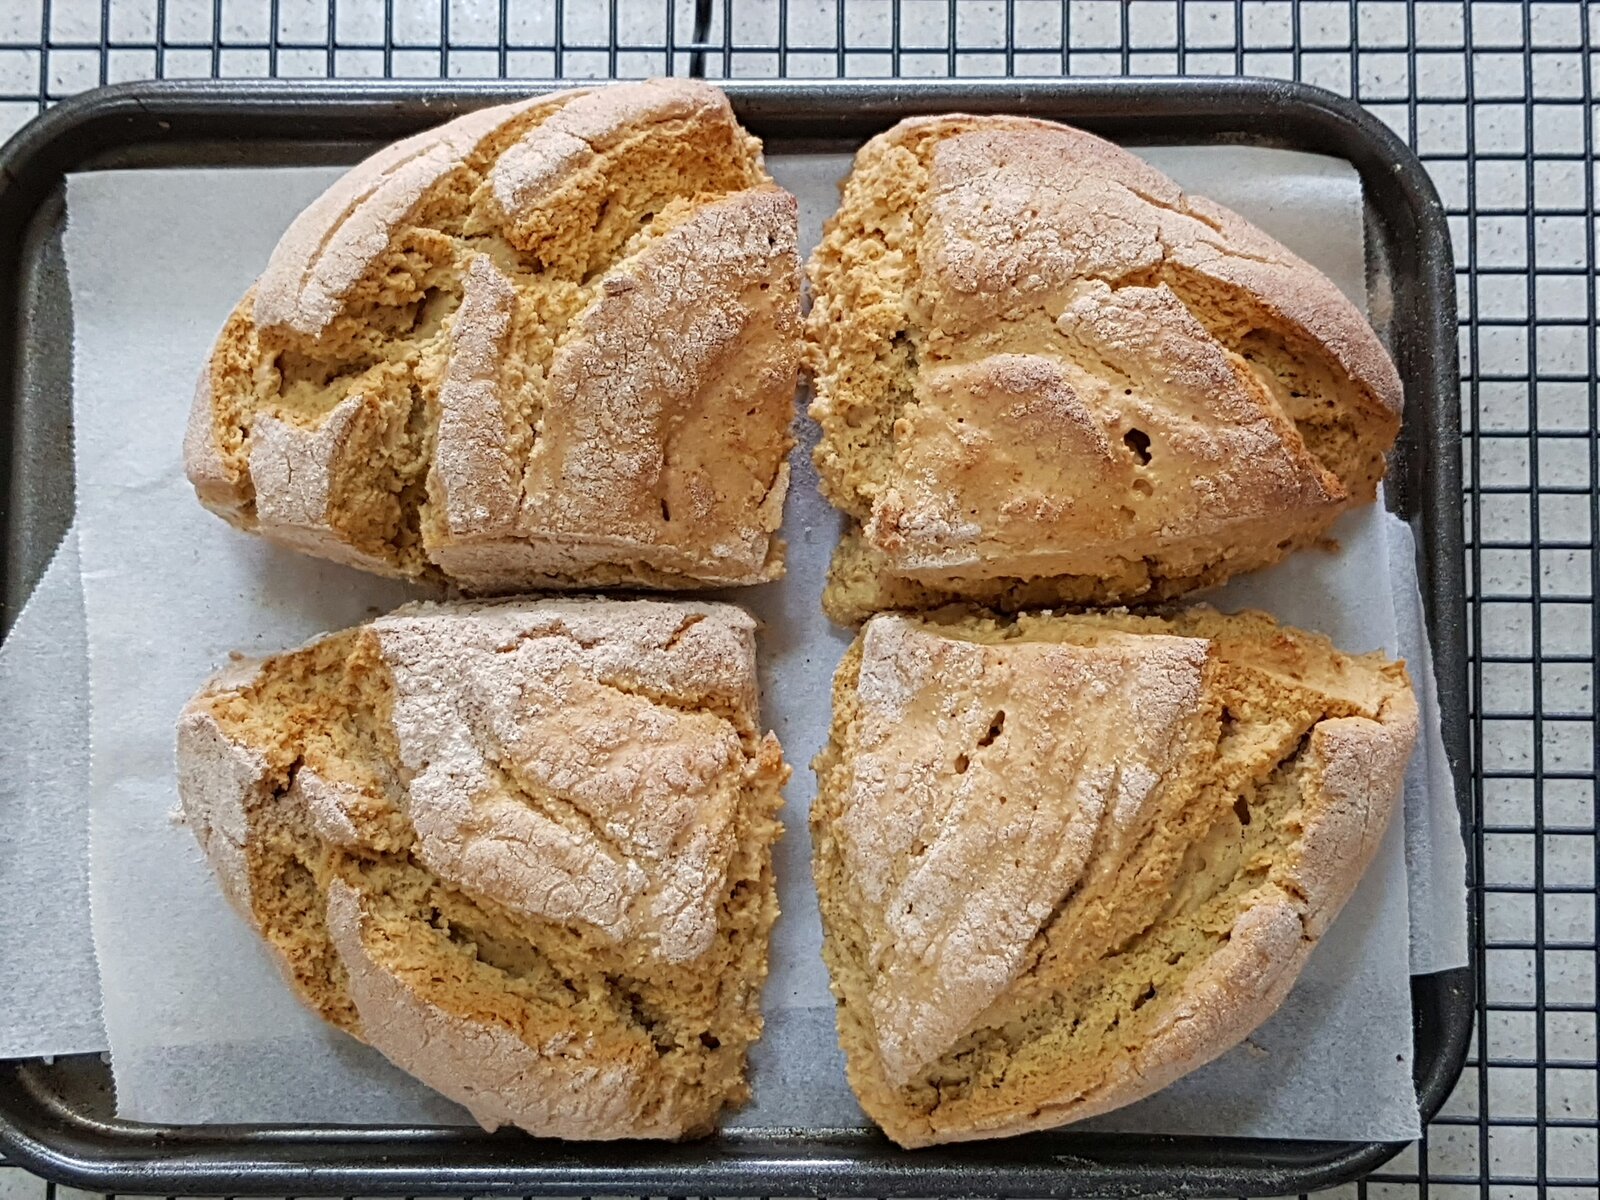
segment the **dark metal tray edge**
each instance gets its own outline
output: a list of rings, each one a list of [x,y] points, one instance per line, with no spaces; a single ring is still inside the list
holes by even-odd
[[[1401,1144],[1262,1141],[1059,1133],[906,1154],[873,1133],[728,1135],[685,1145],[573,1145],[457,1130],[239,1127],[154,1127],[90,1119],[60,1100],[37,1062],[0,1062],[0,1150],[54,1181],[89,1190],[183,1193],[654,1193],[922,1195],[1278,1195],[1333,1186],[1365,1174],[1398,1152]],[[1467,756],[1467,685],[1454,266],[1444,211],[1421,162],[1387,127],[1347,98],[1283,80],[1122,78],[1098,80],[724,82],[745,124],[762,137],[824,128],[843,141],[904,115],[948,111],[1037,111],[1125,141],[1246,141],[1339,155],[1362,175],[1371,219],[1384,230],[1394,297],[1393,345],[1409,407],[1390,500],[1415,526],[1447,746],[1467,837],[1476,829]],[[136,82],[84,93],[44,113],[0,148],[0,280],[17,278],[29,222],[69,171],[100,165],[157,165],[178,145],[210,142],[215,163],[229,161],[228,148],[276,141],[298,149],[388,141],[467,108],[570,84],[554,81],[478,84],[387,82],[360,83]],[[1464,1064],[1474,1016],[1473,972],[1465,968],[1413,979],[1418,1099],[1425,1123],[1442,1107]],[[8,526],[19,504],[10,451],[27,318],[9,286],[0,297],[0,445],[0,523]],[[0,584],[12,595],[12,554],[0,554]]]

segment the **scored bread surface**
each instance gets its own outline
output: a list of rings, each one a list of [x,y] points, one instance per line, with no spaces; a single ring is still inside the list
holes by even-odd
[[[1399,425],[1402,393],[1393,363],[1359,312],[1326,277],[1233,213],[1178,186],[1132,154],[1076,129],[1020,117],[954,116],[909,119],[869,142],[858,154],[838,209],[808,265],[814,301],[805,330],[820,440],[815,455],[824,494],[851,518],[824,595],[830,615],[849,623],[886,608],[931,608],[958,597],[1009,610],[1061,603],[1119,603],[1166,598],[1266,563],[1315,540],[1347,505],[1372,500]]]
[[[234,524],[306,552],[391,575],[443,577],[476,592],[557,586],[688,587],[759,582],[782,574],[781,524],[800,333],[796,201],[771,183],[756,140],[743,131],[721,91],[693,81],[658,80],[557,93],[473,113],[381,151],[337,182],[289,227],[261,277],[226,322],[198,383],[184,446],[186,467],[202,503]]]
[[[886,613],[869,620],[835,676],[832,739],[815,763],[820,789],[810,818],[825,945],[851,1083],[867,1112],[899,1144],[910,1146],[1019,1133],[1072,1122],[1140,1099],[1235,1045],[1274,1011],[1372,859],[1396,803],[1416,729],[1416,707],[1403,663],[1341,654],[1325,638],[1278,626],[1261,614],[1223,616],[1203,607],[1169,617],[1026,615],[1008,623],[979,612],[945,610],[926,618]]]
[[[177,728],[182,810],[230,901],[271,945],[298,995],[317,1012],[467,1108],[489,1129],[508,1123],[541,1135],[571,1138],[678,1137],[709,1132],[720,1110],[746,1098],[745,1054],[761,1030],[759,999],[777,904],[770,856],[786,771],[776,739],[758,729],[753,619],[727,604],[570,600],[414,606],[259,663],[241,663],[216,676],[187,706]]]

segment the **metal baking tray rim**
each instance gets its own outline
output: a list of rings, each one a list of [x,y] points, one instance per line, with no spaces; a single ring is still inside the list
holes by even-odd
[[[744,1131],[686,1144],[569,1144],[473,1130],[317,1127],[147,1126],[86,1115],[57,1089],[60,1066],[0,1061],[0,1147],[11,1159],[54,1181],[87,1190],[181,1193],[653,1193],[1093,1196],[1279,1194],[1312,1191],[1352,1180],[1391,1158],[1403,1144],[1267,1141],[1051,1132],[1002,1141],[903,1153],[872,1130]],[[1337,155],[1356,166],[1366,188],[1369,226],[1378,228],[1395,297],[1391,341],[1407,392],[1407,418],[1390,483],[1390,502],[1417,527],[1421,578],[1439,682],[1444,733],[1466,831],[1475,830],[1467,755],[1465,600],[1462,551],[1454,266],[1444,211],[1421,162],[1388,127],[1343,96],[1279,79],[1111,78],[1105,79],[719,81],[752,131],[808,149],[849,143],[901,116],[948,111],[1036,112],[1124,140],[1276,145]],[[359,83],[270,81],[135,82],[85,92],[42,114],[0,147],[0,280],[17,280],[33,230],[70,170],[172,164],[199,145],[211,164],[259,162],[263,147],[303,161],[349,161],[351,147],[388,141],[469,108],[573,84],[569,80],[457,84],[385,80]],[[1474,1004],[1473,971],[1465,968],[1412,979],[1418,1096],[1424,1123],[1442,1107],[1466,1060]],[[25,391],[31,315],[9,286],[0,295],[0,446],[0,520],[8,529],[38,481],[15,469],[12,432]],[[0,542],[0,596],[19,595],[13,538]],[[64,1071],[92,1079],[92,1057]]]

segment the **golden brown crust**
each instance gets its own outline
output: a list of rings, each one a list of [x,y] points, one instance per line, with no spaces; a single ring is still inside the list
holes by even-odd
[[[1317,538],[1348,503],[1370,500],[1399,423],[1399,377],[1370,327],[1324,276],[1233,214],[1182,190],[1132,154],[1074,129],[1024,118],[954,116],[906,121],[866,145],[845,185],[843,203],[808,266],[815,298],[806,333],[822,436],[816,455],[825,494],[852,518],[852,562],[838,564],[824,605],[847,622],[882,608],[923,607],[965,597],[1012,609],[1038,603],[1162,599],[1266,563]]]
[[[259,282],[220,333],[197,395],[185,444],[185,461],[202,503],[235,524],[306,552],[392,575],[442,577],[480,593],[557,586],[695,587],[760,582],[782,574],[780,524],[798,359],[799,299],[795,201],[771,185],[756,142],[739,127],[723,94],[697,81],[657,80],[547,96],[473,113],[379,153],[338,182],[290,227]]]
[[[759,996],[776,902],[770,856],[785,769],[776,740],[758,730],[752,618],[727,604],[550,600],[416,606],[214,678],[187,706],[178,726],[179,789],[185,815],[231,901],[264,936],[295,990],[310,1007],[470,1109],[488,1128],[508,1122],[542,1135],[581,1138],[678,1137],[708,1132],[722,1108],[745,1098],[744,1055],[761,1028]]]
[[[1025,615],[1014,623],[953,611],[926,620],[885,614],[869,621],[836,677],[833,738],[818,760],[819,795],[811,816],[826,948],[852,1084],[868,1113],[899,1143],[910,1146],[1044,1129],[1131,1103],[1229,1049],[1272,1013],[1370,862],[1396,803],[1416,727],[1416,708],[1402,665],[1338,654],[1325,639],[1276,626],[1265,616],[1192,610],[1167,617]]]

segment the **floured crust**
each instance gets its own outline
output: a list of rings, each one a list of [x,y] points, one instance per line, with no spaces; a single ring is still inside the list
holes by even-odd
[[[268,772],[265,760],[257,750],[228,738],[211,714],[187,708],[179,721],[177,733],[178,788],[183,799],[185,819],[213,867],[225,896],[239,912],[249,915],[252,898],[244,845],[248,837],[248,810],[258,799],[256,794]]]
[[[214,425],[211,378],[210,370],[202,370],[198,378],[186,422],[182,453],[188,478],[204,505],[231,521],[245,519],[247,504],[225,462]]]
[[[844,868],[868,909],[885,913],[868,953],[876,972],[868,1002],[885,1076],[898,1085],[909,1081],[954,1042],[1017,974],[1030,941],[1057,896],[1065,894],[1083,877],[1106,825],[1119,832],[1139,825],[1157,787],[1178,771],[1199,715],[1205,644],[1195,639],[1153,637],[1087,649],[1070,645],[1008,646],[1003,655],[974,643],[940,639],[902,621],[871,621],[864,633],[856,693],[863,717],[853,760],[854,789],[847,795],[836,827]],[[1071,719],[1073,700],[1092,696],[1105,728],[1130,731],[1139,740],[1131,747]],[[956,795],[940,813],[933,773],[945,767],[948,745],[996,747],[986,754],[957,756],[949,766]],[[893,866],[904,854],[916,857],[915,869],[896,880]]]
[[[496,163],[489,179],[495,201],[507,215],[531,214],[545,194],[568,177],[602,168],[602,156],[622,143],[639,125],[704,125],[729,121],[726,99],[719,91],[691,80],[664,78],[611,90],[603,103],[564,107],[507,150]]]
[[[850,623],[883,608],[927,608],[961,597],[1012,610],[1037,604],[1163,599],[1273,561],[1316,538],[1349,503],[1370,501],[1400,421],[1399,376],[1372,330],[1329,280],[1233,213],[1182,190],[1130,153],[1075,129],[1025,118],[952,116],[906,120],[861,150],[837,213],[808,266],[815,298],[806,332],[821,439],[815,455],[825,493],[853,522],[824,598],[831,615]]]
[[[727,605],[556,600],[416,606],[215,678],[189,704],[179,722],[179,784],[185,815],[234,904],[262,931],[298,992],[317,1011],[467,1107],[482,1121],[560,1137],[672,1137],[707,1132],[721,1107],[744,1098],[743,1054],[760,1029],[759,991],[776,903],[769,856],[785,768],[775,739],[758,731],[752,619]]]
[[[833,739],[817,761],[820,795],[811,815],[826,948],[852,1084],[869,1114],[900,1144],[911,1146],[1050,1128],[1133,1102],[1227,1050],[1273,1013],[1375,853],[1396,802],[1416,730],[1416,708],[1402,664],[1342,655],[1322,638],[1279,627],[1257,613],[1227,618],[1202,608],[1171,617],[1028,615],[1011,624],[949,611],[930,620],[888,615],[870,620],[836,676]]]
[[[617,615],[596,616],[580,604],[479,608],[467,622],[454,610],[390,616],[373,626],[394,686],[393,716],[420,859],[447,880],[515,911],[559,923],[585,922],[615,942],[645,943],[668,962],[690,962],[702,955],[715,937],[746,762],[741,730],[718,710],[733,711],[747,729],[755,723],[753,622],[737,609],[651,606],[634,610],[635,628],[616,628]],[[664,706],[658,696],[700,696],[705,712]],[[498,755],[485,752],[485,727],[498,745]],[[530,804],[529,795],[560,800]]]
[[[443,578],[480,593],[566,586],[690,588],[767,581],[782,573],[780,523],[799,349],[799,298],[795,200],[771,184],[756,141],[740,129],[722,92],[695,81],[658,80],[553,94],[470,114],[385,150],[347,174],[298,218],[220,334],[197,389],[185,445],[185,464],[202,503],[233,523],[296,549],[382,573]]]
[[[252,315],[258,327],[280,326],[311,337],[322,333],[340,312],[346,296],[387,251],[394,236],[432,186],[467,165],[467,160],[484,140],[524,114],[549,116],[590,92],[570,90],[471,113],[385,148],[361,163],[318,198],[289,226],[256,286]]]
[[[461,305],[450,331],[449,357],[439,393],[439,419],[433,456],[438,474],[437,491],[442,500],[441,524],[448,538],[513,537],[521,503],[521,473],[508,450],[516,434],[501,392],[500,374],[516,304],[516,287],[486,255],[474,257],[464,280]],[[434,550],[435,562],[449,554],[449,545]]]

